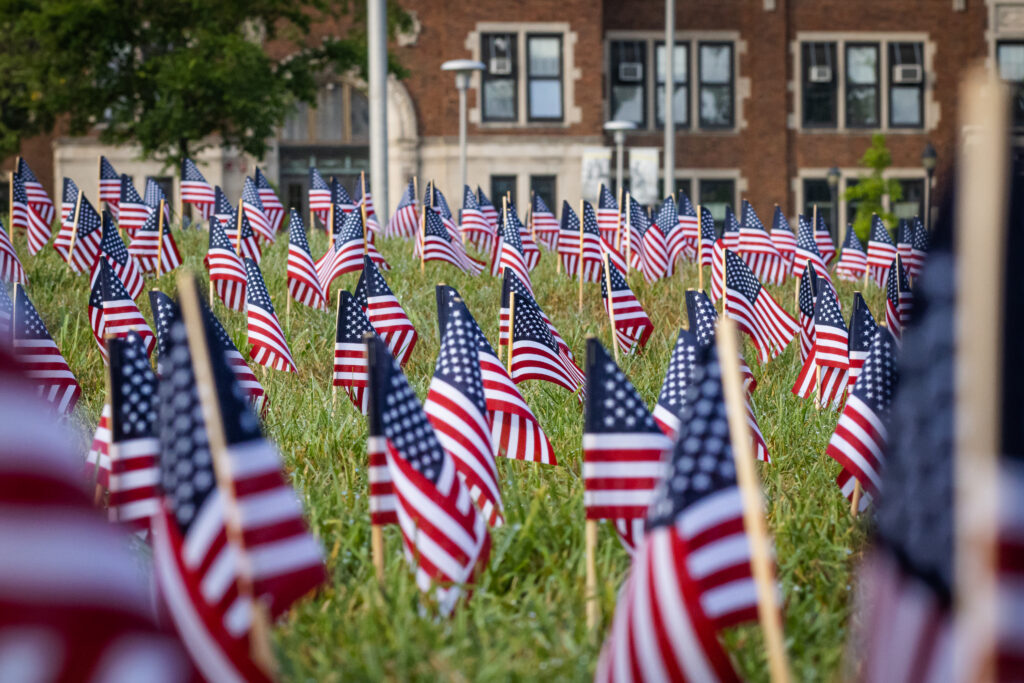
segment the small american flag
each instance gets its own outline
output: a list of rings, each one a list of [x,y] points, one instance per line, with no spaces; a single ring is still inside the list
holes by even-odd
[[[122,199],[122,188],[123,180],[126,176],[119,175],[109,161],[105,156],[101,156],[99,162],[99,203],[107,202],[108,206],[113,214],[120,220],[119,215],[119,203]]]
[[[331,201],[331,192],[330,187],[326,182],[316,167],[309,167],[309,178],[308,201],[310,211],[314,212],[324,225],[328,224]]]
[[[119,226],[131,234],[143,224],[155,210],[150,207],[139,194],[134,186],[130,177],[122,174],[119,184],[118,220]]]
[[[285,209],[263,172],[257,167],[254,174],[257,192],[263,206],[265,214],[270,225],[271,230],[275,233],[280,230],[285,213]]]
[[[872,216],[871,231],[869,237],[867,253],[867,262],[870,277],[878,287],[883,287],[891,264],[898,254],[897,249],[887,229],[881,219],[876,214]]]
[[[461,309],[453,309],[448,312],[434,373],[423,408],[433,427],[438,440],[451,457],[457,471],[468,488],[472,499],[490,525],[499,526],[504,523],[503,506],[490,436],[490,428],[482,374],[478,358],[478,342],[475,328],[464,318]]]
[[[138,308],[121,281],[104,258],[98,261],[98,272],[93,285],[88,305],[90,324],[104,361],[108,360],[105,340],[108,336],[123,337],[134,331],[145,341],[147,353],[151,353],[155,345],[155,337]]]
[[[296,209],[292,208],[290,212],[289,229],[289,243],[287,265],[288,293],[294,300],[318,310],[326,310],[326,294],[321,284],[312,258],[302,217]]]
[[[602,260],[602,246],[598,221],[592,206],[587,202],[583,202],[583,219],[582,230],[583,246],[582,251],[583,259],[582,274],[585,282],[596,282],[600,275]],[[562,209],[562,225],[559,238],[559,252],[565,274],[570,277],[579,275],[581,226],[578,217],[566,201]]]
[[[336,211],[340,209],[343,213],[349,213],[354,210],[355,204],[351,197],[344,186],[338,178],[332,176],[330,184],[331,200],[335,205]]]
[[[513,200],[508,200],[507,209],[502,222],[507,241],[510,234],[518,232],[520,250],[523,254],[528,270],[532,271],[538,263],[540,258],[540,251],[527,227],[519,218]]]
[[[687,290],[686,295],[687,319],[690,325],[689,329],[696,335],[698,343],[705,347],[715,343],[715,334],[718,318],[714,305],[705,292],[693,290]],[[744,390],[749,397],[756,388],[757,383],[740,349],[738,357]]]
[[[788,221],[781,208],[777,204],[774,210],[772,228],[770,235],[772,242],[776,249],[790,268],[790,272],[792,272],[792,264],[794,260],[796,247],[796,238]]]
[[[245,217],[252,226],[257,238],[261,238],[267,242],[274,243],[276,238],[276,231],[266,211],[255,182],[250,177],[246,176],[243,186],[242,195],[242,207]]]
[[[572,361],[560,348],[543,317],[540,309],[532,297],[509,290],[509,303],[513,306],[509,347],[508,352],[511,356],[511,379],[517,384],[528,379],[547,381],[575,393],[583,387],[579,371]]]
[[[692,262],[696,256],[696,245],[700,230],[699,220],[693,205],[685,192],[681,191],[678,194],[678,225],[668,233],[668,241],[670,261],[674,264],[681,257]]]
[[[238,210],[232,209],[227,223],[223,230],[233,250],[242,257],[252,259],[259,264],[261,260],[261,249],[249,217],[249,213],[244,210],[240,212]],[[241,219],[241,231],[239,231],[239,219]]]
[[[186,158],[182,162],[180,185],[181,197],[183,202],[192,204],[198,208],[203,220],[207,220],[213,215],[215,200],[215,193],[213,188],[206,180],[193,160]]]
[[[667,236],[668,230],[678,225],[678,215],[674,200],[671,196],[666,198],[661,207],[662,221],[670,226],[665,230],[656,222],[651,222],[643,235],[642,242],[642,271],[647,282],[652,283],[671,275],[673,271],[673,265],[669,260],[669,252]]]
[[[278,370],[297,373],[296,367],[279,321],[277,317],[258,264],[250,258],[243,259],[247,275],[246,300],[247,330],[250,347],[250,358],[259,364]]]
[[[64,258],[73,230],[72,222],[79,189],[72,179],[65,177],[62,183],[61,208],[61,226],[53,246]]]
[[[214,200],[213,215],[222,226],[227,226],[236,210],[229,202],[220,186],[216,186],[214,190]]]
[[[50,239],[52,232],[52,224],[54,216],[54,205],[46,191],[24,159],[19,157],[13,178],[14,182],[13,190],[15,201],[15,210],[20,201],[24,202],[29,251],[33,255],[39,253]]]
[[[410,178],[407,188],[401,197],[394,213],[388,222],[385,233],[389,236],[402,237],[408,239],[413,238],[419,234],[419,217],[418,204],[413,182]]]
[[[896,245],[899,256],[905,265],[911,257],[913,237],[915,230],[914,222],[910,219],[900,218],[898,222],[896,234]]]
[[[722,238],[724,247],[735,252],[738,248],[739,244],[739,237],[740,225],[731,205],[725,205]]]
[[[621,271],[610,263],[607,271],[602,267],[600,282],[602,298],[606,309],[613,323],[615,340],[621,351],[627,354],[638,352],[644,348],[654,329],[652,322],[633,293]]]
[[[908,321],[912,311],[913,296],[901,256],[897,256],[893,261],[887,274],[886,283],[886,307],[885,311],[886,323],[894,337],[899,341],[902,337],[902,331]]]
[[[417,238],[415,242],[415,253],[424,261],[440,261],[449,263],[466,272],[473,274],[478,274],[475,263],[470,261],[461,244],[453,241],[439,214],[435,210],[426,209],[423,216],[424,224],[422,235],[417,232]]]
[[[0,221],[0,282],[6,282],[27,284],[27,277],[25,271],[18,257],[15,249],[8,235],[4,229],[2,221]]]
[[[245,308],[247,276],[242,258],[238,255],[223,226],[214,218],[209,221],[209,246],[204,262],[209,272],[210,281],[222,303],[231,310],[241,311]],[[243,237],[243,246],[247,243]]]
[[[915,219],[915,226],[911,252],[911,258],[909,259],[908,268],[910,277],[915,278],[919,276],[923,269],[929,248],[929,236],[928,229],[919,220]]]
[[[104,211],[102,219],[101,240],[99,246],[99,257],[92,268],[91,283],[95,283],[98,272],[98,265],[100,260],[104,260],[111,268],[124,285],[132,299],[137,299],[144,289],[144,281],[141,269],[126,247],[119,233],[109,212]]]
[[[454,288],[438,285],[436,291],[438,306],[439,328],[443,336],[446,321],[450,311],[459,310],[469,326],[473,329],[478,344],[477,353],[483,380],[484,393],[491,424],[491,442],[494,456],[553,465],[557,464],[552,446],[526,402],[507,373],[505,368]]]
[[[863,278],[867,262],[866,253],[862,244],[853,229],[852,225],[848,225],[847,232],[842,245],[841,255],[835,269],[840,280],[855,282]]]
[[[367,367],[365,334],[374,332],[373,328],[356,299],[346,290],[340,290],[338,300],[336,322],[336,332],[332,386],[342,387],[355,407],[367,415]]]
[[[14,308],[12,300],[5,283],[0,282],[0,344],[5,346],[10,346],[12,341],[13,323]]]
[[[877,324],[860,292],[855,292],[853,306],[849,326],[849,346],[848,351],[850,367],[849,374],[848,387],[851,391],[866,359],[871,346],[874,340],[877,328]]]
[[[489,559],[491,542],[484,517],[479,514],[450,457],[439,441],[415,394],[383,342],[376,337],[368,340],[370,410],[386,442],[386,461],[395,495],[397,519],[401,529],[407,560],[415,574],[416,583],[425,594],[434,593],[441,614],[450,614],[468,584],[484,570]]]
[[[371,242],[364,241],[364,231],[361,213],[356,211],[344,213],[336,208],[334,215],[334,240],[333,249],[329,248],[327,253],[316,263],[318,277],[325,294],[329,294],[333,282],[340,275],[361,270],[363,266],[364,246],[366,252],[375,262],[386,270],[390,267]]]
[[[814,393],[818,394],[820,406],[838,407],[848,384],[848,371],[849,367],[848,350],[849,341],[848,332],[839,307],[839,303],[835,291],[822,280],[818,284],[813,306],[814,310],[813,346],[803,365],[793,388],[793,393],[807,399]]]
[[[596,211],[598,223],[602,238],[608,242],[614,244],[618,235],[620,223],[620,214],[618,204],[613,194],[609,188],[602,183],[599,192],[598,206]]]
[[[182,260],[168,222],[163,223],[161,236],[158,211],[154,213],[136,230],[127,251],[136,261],[144,272],[154,272],[158,275],[172,271],[181,265]]]
[[[612,519],[626,549],[633,552],[643,532],[643,522],[656,487],[665,474],[665,457],[672,447],[672,441],[659,427],[634,387],[597,339],[592,338],[587,341],[586,382],[589,388],[584,411],[583,455],[584,503],[587,519]]]
[[[72,243],[68,248],[66,260],[74,273],[90,272],[99,255],[102,235],[102,218],[83,193],[81,197],[80,205],[73,219],[75,230]]]
[[[13,331],[13,350],[15,356],[23,366],[24,375],[36,388],[38,393],[62,415],[71,414],[81,395],[81,388],[22,285],[17,283],[12,309],[13,318],[8,329]],[[3,285],[0,283],[1,298],[5,299],[7,306],[11,304]]]
[[[721,258],[717,258],[719,272],[718,277],[718,292],[716,296],[714,282],[715,260],[717,237],[714,219],[710,209],[701,206],[700,227],[700,238],[698,242],[698,258],[700,267],[712,266],[712,297],[715,301],[720,298],[721,282],[722,275],[721,270]]]
[[[365,203],[366,223],[367,229],[372,237],[381,231],[381,226],[376,215],[372,195],[370,191],[364,174],[361,174],[360,179],[356,186],[356,208],[362,207]],[[367,185],[364,189],[364,184]]]
[[[552,251],[556,249],[559,238],[559,222],[540,194],[534,193],[531,211],[533,228],[537,241],[547,249]]]
[[[786,280],[788,261],[784,259],[777,249],[769,234],[748,201],[744,200],[742,206],[742,219],[739,238],[738,253],[762,282],[768,284],[780,285]]]
[[[485,251],[490,251],[495,237],[495,228],[483,213],[476,196],[467,184],[464,188],[463,208],[462,208],[460,229],[469,243],[473,244],[476,248]]]
[[[579,381],[583,382],[584,374],[576,365],[573,354],[562,336],[541,308],[525,285],[514,273],[506,269],[503,281],[499,315],[499,346],[507,346],[508,342],[509,312],[509,306],[512,292],[517,293],[520,297],[529,299],[547,326],[550,333],[562,354],[569,364],[571,373],[575,375]]]
[[[827,266],[831,265],[835,258],[836,250],[830,231],[821,212],[819,212],[817,218],[817,224],[815,227],[814,237],[820,253]]]
[[[792,275],[798,278],[802,275],[808,261],[814,266],[817,276],[827,280],[831,285],[831,277],[823,257],[815,240],[815,233],[811,221],[801,214],[798,219],[799,224],[793,263]]]
[[[87,455],[83,475],[84,480],[91,486],[94,482],[101,491],[105,491],[109,485],[110,463],[109,452],[110,436],[110,423],[111,411],[109,401],[109,395],[105,400],[89,451]]]
[[[477,185],[477,201],[480,207],[481,211],[489,222],[495,231],[498,225],[498,212],[494,205],[481,188]]]
[[[164,209],[164,219],[168,224],[171,220],[171,210],[170,203],[160,184],[151,176],[146,176],[146,181],[144,197],[144,202],[150,210],[152,212],[158,211],[161,201],[163,201]]]
[[[808,262],[805,267],[803,273],[799,276],[800,280],[797,299],[800,348],[800,358],[801,364],[805,363],[812,352],[814,341],[814,302],[818,289],[817,271],[813,263]]]
[[[751,337],[762,363],[779,356],[799,329],[796,320],[775,301],[742,260],[728,249],[725,253],[726,265],[724,315],[736,320],[740,329]]]
[[[641,270],[643,266],[643,237],[650,224],[646,211],[631,195],[627,204],[624,208],[625,224],[620,230],[621,239],[620,250],[625,253],[629,268]]]
[[[368,255],[363,257],[363,269],[359,280],[354,291],[354,298],[366,314],[371,326],[385,342],[400,366],[405,366],[418,339],[418,333],[372,259]]]

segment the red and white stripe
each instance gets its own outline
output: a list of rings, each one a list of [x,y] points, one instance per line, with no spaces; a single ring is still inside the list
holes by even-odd
[[[415,203],[398,208],[392,216],[386,227],[385,234],[389,236],[401,237],[409,239],[417,235],[419,231],[419,222],[417,206]],[[328,207],[329,205],[329,191],[328,193]]]
[[[842,465],[843,469],[860,481],[863,491],[873,497],[877,496],[881,485],[881,475],[885,460],[885,451],[887,443],[887,427],[876,413],[855,394],[851,394],[848,398],[827,448],[826,453]]]
[[[260,415],[265,415],[267,408],[267,397],[264,389],[241,354],[237,349],[232,348],[225,351],[229,364],[241,389],[247,394],[255,412]]]
[[[503,274],[506,268],[510,269],[520,280],[529,291],[533,293],[532,283],[530,278],[528,265],[524,256],[520,251],[500,237],[497,241],[497,251],[492,256],[492,262],[491,275],[496,277]]]
[[[559,223],[553,213],[548,212],[532,212],[532,219],[533,229],[536,236],[536,240],[547,249],[550,251],[556,250],[559,239]]]
[[[27,284],[27,278],[24,269],[10,240],[2,225],[0,225],[0,280],[17,284]]]
[[[758,352],[760,362],[764,363],[781,354],[784,349],[796,334],[799,328],[797,321],[771,297],[763,287],[755,302],[748,302],[739,292],[727,288],[724,315],[736,320],[741,330],[750,336]]]
[[[250,302],[246,304],[247,322],[247,331],[250,347],[250,358],[259,364],[278,370],[290,372],[297,372],[295,365],[276,314]]]
[[[273,232],[277,232],[280,228],[285,214],[285,208],[272,188],[258,188],[257,192],[264,209],[264,213],[270,227]]]
[[[894,337],[899,341],[902,337],[902,329],[905,323],[909,318],[909,314],[912,307],[913,295],[911,291],[900,289],[898,291],[898,304],[894,306],[892,301],[888,296],[886,299],[886,306],[885,311],[886,319],[886,323]]]
[[[536,418],[508,374],[505,367],[493,353],[481,350],[478,354],[491,426],[491,442],[494,456],[553,465],[557,464],[552,447]]]
[[[81,394],[81,388],[53,339],[31,339],[19,338],[16,333],[13,342],[15,356],[23,366],[24,375],[35,385],[40,396],[54,407],[58,414],[65,415],[72,412]]]
[[[577,378],[578,368],[574,370],[570,369],[571,361],[562,353],[535,342],[515,339],[510,351],[513,355],[511,378],[515,384],[528,380],[536,380],[547,381],[567,389],[570,393],[575,393],[581,385]]]
[[[150,208],[144,203],[124,202],[120,202],[119,214],[117,219],[119,227],[125,229],[130,235],[143,225],[155,209]]]
[[[88,486],[92,486],[94,482],[104,490],[109,486],[110,464],[109,448],[111,440],[110,422],[111,418],[111,407],[108,398],[103,405],[101,413],[86,460],[84,471],[84,478]]]
[[[54,206],[40,184],[36,183],[25,183],[25,189],[29,196],[27,208],[25,215],[27,226],[27,240],[30,254],[36,255],[45,247],[52,234],[52,225],[54,213]],[[29,187],[33,185],[38,187],[44,201],[33,199],[33,194]]]
[[[644,278],[648,283],[652,283],[671,274],[671,266],[667,242],[665,236],[657,225],[652,224],[645,233],[642,239],[642,269]]]
[[[867,265],[867,258],[865,253],[861,251],[853,249],[843,249],[835,269],[837,275],[841,280],[855,282],[862,279]]]
[[[336,387],[342,387],[353,404],[362,414],[366,414],[368,409],[366,388],[368,380],[367,371],[366,343],[349,343],[335,342],[332,385]]]
[[[110,444],[110,454],[111,470],[109,480],[108,514],[110,521],[124,523],[135,529],[149,529],[151,517],[158,512],[160,505],[160,470],[159,466],[160,442],[158,438],[137,438]]]
[[[767,232],[761,229],[741,227],[739,241],[739,254],[762,283],[780,285],[784,282],[790,268],[788,262],[784,260],[776,248]]]
[[[145,284],[141,269],[130,254],[125,264],[120,264],[115,258],[108,256],[101,248],[100,256],[105,259],[107,263],[120,280],[131,297],[135,299],[143,292]],[[95,283],[99,275],[100,267],[98,258],[91,269],[91,285]]]
[[[461,224],[460,228],[469,243],[473,244],[477,249],[488,251],[492,248],[495,232],[493,227],[480,209],[468,208],[463,208],[461,218]]]
[[[128,247],[128,251],[144,272],[154,272],[158,275],[172,271],[183,263],[175,241],[170,231],[165,231],[163,235],[163,244],[161,249],[156,231],[146,230],[137,230]]]
[[[248,220],[255,234],[270,243],[274,243],[276,238],[276,232],[272,223],[266,212],[255,204],[243,201],[242,205],[245,216]]]
[[[619,211],[615,208],[598,208],[596,211],[596,216],[601,237],[611,244],[615,243],[619,228]]]
[[[212,247],[207,253],[204,262],[209,271],[210,280],[218,296],[227,308],[240,312],[245,310],[247,281],[247,277],[244,265],[241,259],[234,251]]]
[[[343,244],[328,248],[328,250],[314,266],[317,273],[317,277],[323,292],[329,293],[334,280],[341,275],[362,270],[363,266],[363,240],[351,240]]]
[[[699,234],[699,224],[697,216],[679,215],[677,224],[666,231],[669,256],[670,261],[673,265],[681,258],[692,262],[696,255],[696,245]]]
[[[289,243],[289,248],[287,262],[287,275],[289,296],[300,303],[318,310],[326,310],[326,296],[325,291],[319,279],[315,266],[309,253],[295,244]]]
[[[396,298],[393,294],[367,297],[367,305],[364,310],[370,323],[379,336],[384,340],[396,361],[402,366],[406,364],[418,338],[418,334]]]
[[[609,307],[608,298],[604,299],[605,308],[609,315],[614,315],[614,327],[616,342],[623,353],[630,354],[644,348],[653,331],[653,324],[639,302],[630,290],[616,290],[612,291],[611,307]]]
[[[772,243],[776,250],[787,264],[792,267],[795,256],[796,246],[796,237],[791,230],[783,228],[771,230],[770,235]]]
[[[101,308],[89,307],[90,322],[104,361],[108,358],[105,340],[106,336],[123,337],[134,331],[140,336],[145,345],[147,355],[151,354],[156,344],[156,338],[132,298],[119,300],[105,300]]]
[[[626,432],[622,433],[583,433],[583,453],[584,503],[587,519],[641,519],[645,517],[656,488],[667,472],[665,453],[672,448],[672,441],[663,433]]]
[[[850,388],[849,371],[844,368],[825,365],[817,362],[816,353],[813,349],[811,353],[805,360],[792,389],[793,394],[805,399],[817,395],[817,405],[837,409],[841,406],[844,392]]]
[[[870,271],[870,275],[872,279],[878,287],[884,287],[890,266],[898,254],[896,247],[892,244],[873,240],[869,240],[867,252],[867,265]]]
[[[328,223],[331,204],[331,192],[329,187],[319,189],[313,188],[308,189],[308,195],[309,209],[316,214],[325,225]]]
[[[182,202],[191,204],[197,207],[203,219],[207,221],[214,212],[215,198],[215,190],[207,183],[202,181],[184,180],[180,180],[180,187]]]
[[[397,504],[387,464],[387,441],[384,436],[370,435],[367,438],[367,446],[370,518],[371,524],[376,526],[398,523],[396,508]]]

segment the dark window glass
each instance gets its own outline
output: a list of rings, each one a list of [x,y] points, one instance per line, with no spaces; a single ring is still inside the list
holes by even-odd
[[[692,183],[691,179],[685,178],[677,178],[675,182],[675,192],[678,199],[678,197],[680,192],[684,192],[689,199],[690,197],[691,203],[694,199],[692,192]]]
[[[174,202],[174,187],[173,178],[169,176],[152,176],[152,178],[161,189],[168,202]],[[142,191],[142,188],[136,188]]]
[[[369,144],[369,114],[368,99],[366,95],[355,88],[347,88],[350,101],[349,106],[348,120],[350,133],[349,141],[353,143]]]
[[[529,35],[527,39],[527,96],[529,119],[556,121],[563,119],[562,70],[562,37],[555,35]]]
[[[516,175],[491,175],[491,193],[489,198],[500,212],[501,207],[502,197],[509,191],[514,202],[516,198]]]
[[[733,205],[735,201],[735,181],[730,179],[701,179],[699,183],[699,202],[703,208],[707,208],[711,213],[720,232],[725,216],[726,205]]]
[[[558,207],[555,202],[557,198],[556,191],[556,176],[552,175],[531,175],[530,180],[531,193],[532,192],[540,196],[551,211],[557,213]]]
[[[646,124],[646,53],[647,43],[643,41],[613,41],[610,45],[611,54],[610,65],[610,85],[611,119],[631,121],[644,128]]]
[[[502,33],[500,34],[482,34],[482,56],[486,68],[482,75],[482,117],[484,121],[515,121],[517,117],[517,79],[516,34]]]
[[[831,225],[832,221],[832,201],[831,192],[826,179],[806,178],[803,181],[803,201],[802,214],[811,219],[813,215],[814,207],[817,206],[818,214],[823,217],[826,222]]]
[[[699,119],[701,128],[731,128],[734,122],[733,107],[733,47],[731,43],[701,43],[699,47]]]
[[[924,191],[925,183],[924,179],[902,179],[898,181],[902,190],[902,195],[901,200],[893,203],[891,212],[900,218],[912,218],[916,216],[924,218]]]
[[[852,223],[855,220],[857,209],[861,202],[857,200],[848,200],[847,202],[846,219],[848,223]],[[848,188],[854,187],[859,183],[858,179],[847,179],[845,183],[847,189]]]
[[[286,192],[287,202],[286,206],[297,209],[301,215],[305,217],[306,213],[306,184],[295,182],[288,182],[286,185]],[[314,226],[306,225],[308,231]]]
[[[673,79],[675,86],[673,90],[673,119],[677,127],[689,127],[689,45],[685,43],[675,43],[673,51]],[[655,67],[656,79],[655,102],[656,125],[661,128],[664,124],[665,60],[665,42],[658,42],[655,47]]]
[[[879,49],[877,44],[847,44],[846,49],[846,126],[851,127],[877,127],[879,123]]]
[[[13,228],[7,222],[10,212],[10,198],[11,192],[9,180],[0,181],[0,222],[2,222],[7,230],[9,237],[13,232]]]
[[[916,128],[923,127],[923,103],[924,81],[923,45],[919,43],[891,43],[889,47],[890,69],[889,100],[889,123],[891,127],[903,127]]]
[[[1024,126],[1024,42],[1000,42],[997,47],[996,55],[1000,77],[1011,86],[1013,94],[1013,124],[1018,127]]]
[[[836,43],[819,43],[802,43],[801,50],[802,114],[804,127],[837,127],[837,91],[836,64]]]

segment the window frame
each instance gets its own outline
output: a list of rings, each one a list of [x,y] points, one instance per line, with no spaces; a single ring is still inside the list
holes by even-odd
[[[536,181],[546,182],[550,181],[552,190],[551,197],[543,197],[549,209],[556,215],[558,214],[558,207],[561,206],[557,203],[558,179],[558,174],[530,174],[529,179],[529,184],[531,195],[531,207],[533,196],[536,192]]]
[[[527,122],[563,122],[565,118],[565,82],[564,37],[563,33],[541,32],[525,32],[525,66],[524,83],[526,99]],[[530,41],[534,38],[556,39],[558,43],[558,76],[532,76],[530,72]],[[530,84],[534,81],[556,81],[559,86],[559,115],[555,117],[541,117],[533,115]]]
[[[520,115],[518,103],[519,97],[519,55],[518,42],[521,31],[489,31],[480,33],[480,54],[485,67],[480,74],[481,81],[479,93],[480,101],[480,120],[484,123],[520,123]],[[495,81],[512,81],[512,114],[510,118],[488,116],[486,100],[486,83]],[[494,76],[489,73],[489,63],[490,57],[487,48],[488,39],[496,36],[507,36],[509,40],[510,59],[512,67],[511,74]]]
[[[734,177],[702,177],[699,175],[694,175],[693,180],[696,184],[696,201],[691,195],[691,202],[696,206],[701,206],[711,210],[703,198],[704,187],[706,183],[731,183],[732,187],[732,196],[728,204],[735,210],[737,203],[737,192],[739,184],[738,179]],[[720,219],[713,215],[716,229],[720,235],[724,222],[724,216]]]
[[[510,189],[512,196],[512,201],[515,202],[517,198],[517,194],[518,174],[499,173],[489,175],[490,196],[491,200],[500,214],[501,208],[501,204],[504,193],[496,191],[495,184],[496,181],[509,181]]]
[[[686,123],[674,122],[675,130],[693,130],[692,106],[693,90],[691,48],[693,41],[689,40],[676,40],[672,46],[676,49],[683,48],[684,52],[686,68],[686,80],[678,83],[673,83],[673,96],[676,87],[682,86],[686,88]],[[668,86],[660,78],[657,72],[657,56],[659,48],[665,49],[665,40],[653,40],[652,51],[652,59],[653,65],[651,70],[653,79],[652,94],[654,101],[652,123],[656,130],[663,130],[665,126],[665,121],[659,121],[657,106],[659,86]]]
[[[1024,109],[1018,111],[1017,102],[1024,102],[1024,76],[1019,80],[1012,80],[1004,79],[1001,74],[1000,51],[1002,47],[1014,47],[1024,50],[1024,38],[1015,38],[997,40],[994,49],[994,59],[997,73],[1002,81],[1008,84],[1011,90],[1011,96],[1014,101],[1014,107],[1011,113],[1013,127],[1018,130],[1024,128]]]
[[[887,86],[888,108],[888,118],[887,125],[889,129],[904,130],[922,130],[926,128],[925,115],[925,88],[927,77],[925,66],[924,41],[891,40],[886,42],[888,53],[888,81]],[[920,65],[922,73],[921,81],[915,85],[896,84],[893,75],[898,64],[894,58],[899,45],[917,45],[920,49]],[[918,98],[918,122],[914,124],[897,124],[893,122],[893,90],[897,88],[911,88],[917,90]]]
[[[640,88],[641,92],[641,119],[637,124],[637,130],[648,130],[650,125],[648,117],[649,75],[650,69],[648,55],[651,40],[640,38],[609,39],[608,45],[609,83],[608,96],[609,116],[614,118],[614,90],[616,85],[633,85]],[[638,84],[619,80],[617,65],[614,46],[623,43],[631,43],[641,46],[640,55],[640,61],[643,67],[643,75]]]
[[[849,129],[876,129],[880,127],[882,119],[881,105],[882,91],[882,46],[881,42],[863,41],[851,41],[843,43],[843,74],[844,126]],[[851,49],[874,48],[876,54],[875,65],[875,82],[873,87],[875,94],[874,123],[851,123],[850,89],[866,89],[873,86],[864,84],[851,84],[849,71],[850,63],[849,54]]]
[[[839,90],[840,84],[838,72],[839,40],[805,40],[799,42],[799,49],[801,120],[801,128],[814,130],[839,129]],[[832,54],[831,105],[833,115],[831,122],[808,122],[807,94],[812,83],[809,78],[810,63],[807,57],[807,51],[812,50],[814,45],[825,45],[827,50],[831,50]]]
[[[736,104],[735,100],[736,84],[736,73],[735,42],[723,40],[696,40],[697,60],[697,128],[701,130],[734,130],[736,126]],[[713,124],[705,121],[701,104],[701,99],[705,86],[712,87],[722,87],[723,85],[727,86],[729,94],[729,120],[727,124]],[[705,83],[702,72],[702,51],[704,47],[727,47],[729,54],[729,76],[726,84],[716,83]]]

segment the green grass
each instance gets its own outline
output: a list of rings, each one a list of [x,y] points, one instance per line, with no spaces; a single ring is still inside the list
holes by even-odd
[[[417,589],[402,557],[398,529],[385,528],[386,580],[379,589],[371,565],[364,420],[342,395],[332,415],[330,384],[335,316],[295,304],[286,320],[286,241],[281,240],[266,253],[261,266],[299,368],[298,375],[258,370],[272,402],[265,429],[281,451],[293,483],[304,500],[309,522],[327,552],[330,583],[318,594],[298,604],[276,627],[274,638],[283,678],[291,680],[390,679],[436,680],[589,679],[614,609],[616,592],[628,568],[628,558],[609,526],[601,526],[597,556],[602,622],[596,634],[585,629],[581,444],[582,414],[575,397],[547,383],[529,382],[519,386],[550,438],[560,464],[556,467],[502,460],[498,465],[508,525],[492,532],[492,560],[471,600],[446,620],[422,613]],[[786,643],[796,679],[814,681],[838,677],[849,614],[853,568],[865,541],[865,522],[853,519],[834,482],[839,467],[823,453],[838,417],[790,394],[799,367],[797,343],[766,366],[759,366],[748,341],[746,352],[759,384],[752,400],[774,464],[757,466],[764,483],[769,527],[774,539],[785,610]],[[87,320],[88,277],[73,275],[50,247],[38,257],[28,257],[23,234],[15,242],[29,272],[29,293],[84,389],[77,415],[84,454],[103,402],[103,366]],[[379,248],[394,268],[385,276],[421,336],[406,370],[415,391],[424,396],[438,348],[433,286],[440,280],[457,287],[488,337],[496,341],[500,281],[486,275],[473,279],[441,263],[428,263],[423,274],[405,241],[384,241]],[[649,287],[635,272],[630,283],[656,326],[645,353],[623,359],[622,367],[650,405],[654,405],[678,327],[686,325],[684,291],[697,286],[697,271],[689,266],[682,274]],[[585,336],[593,333],[609,346],[610,330],[596,283],[585,285],[583,312],[577,312],[577,284],[556,273],[553,256],[545,254],[533,277],[538,300],[582,362]],[[745,678],[765,681],[768,676],[761,634],[753,624],[731,630],[724,638],[729,652]],[[202,275],[207,234],[175,232],[186,266]],[[243,353],[247,353],[244,314],[228,311],[218,301],[215,310]],[[794,311],[794,282],[771,291],[788,310]],[[168,274],[147,285],[173,294],[175,274]],[[866,294],[873,312],[882,312],[883,294],[872,286]],[[837,283],[848,316],[855,286]],[[323,253],[327,239],[319,233],[310,237],[314,254]],[[146,295],[139,302],[146,319],[153,320]],[[349,274],[340,283],[351,290],[359,274]]]

